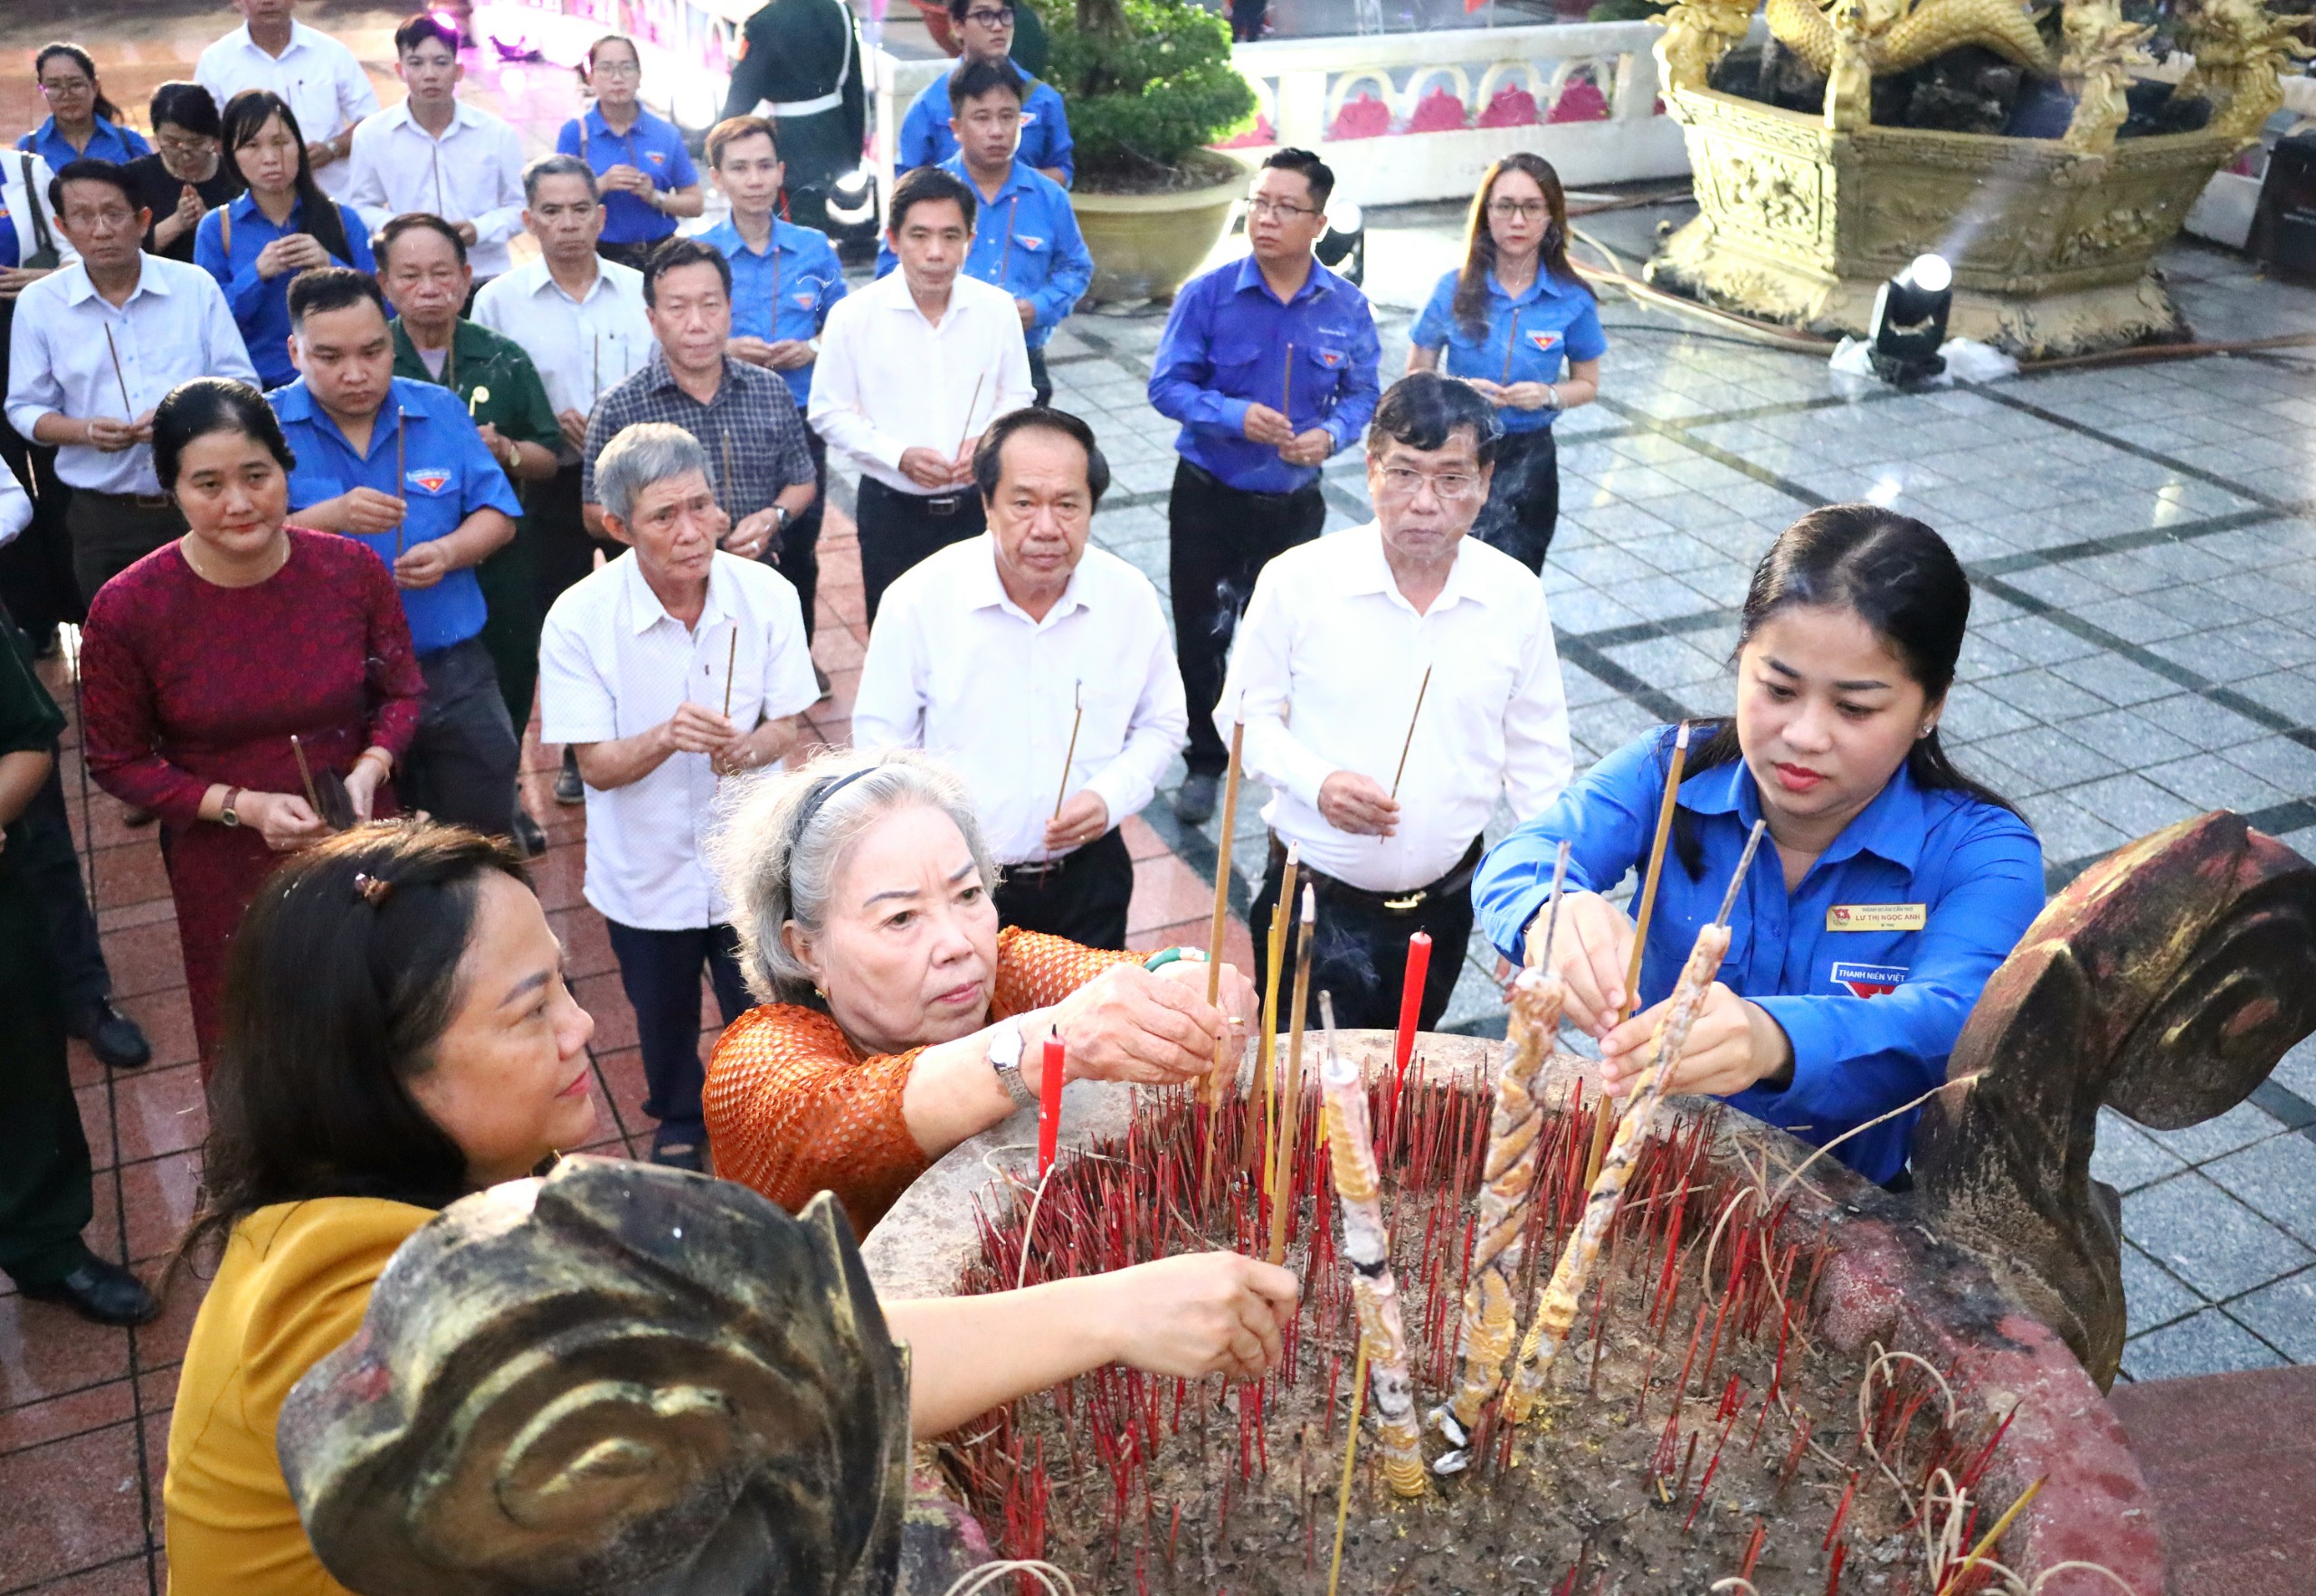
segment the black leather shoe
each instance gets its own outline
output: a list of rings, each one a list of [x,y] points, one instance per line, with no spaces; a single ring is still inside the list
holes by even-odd
[[[662,1124],[655,1133],[650,1161],[657,1164],[698,1173],[705,1173],[705,1129],[699,1126],[674,1126]]]
[[[519,807],[515,812],[512,824],[513,838],[518,849],[528,858],[538,858],[544,854],[547,846],[546,839],[537,822]]]
[[[577,806],[584,802],[584,787],[574,750],[565,747],[562,766],[555,782],[554,794],[557,803],[565,806]]]
[[[1201,825],[1214,815],[1219,786],[1218,777],[1193,773],[1185,777],[1174,799],[1174,812],[1179,820],[1189,825]]]
[[[81,1266],[57,1281],[43,1286],[21,1286],[22,1294],[31,1299],[64,1304],[87,1320],[108,1325],[132,1326],[147,1323],[160,1316],[161,1305],[131,1271],[90,1254]]]
[[[67,1030],[72,1037],[88,1041],[96,1058],[110,1069],[133,1069],[148,1064],[152,1056],[149,1041],[135,1021],[119,1012],[108,1000],[100,1000],[79,1010],[68,1018]]]

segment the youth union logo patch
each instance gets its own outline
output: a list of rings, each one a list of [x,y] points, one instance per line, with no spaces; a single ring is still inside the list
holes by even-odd
[[[1834,983],[1859,997],[1867,998],[1889,993],[1904,982],[1909,972],[1907,968],[1851,962],[1836,962],[1832,967],[1831,977]]]
[[[1548,352],[1561,342],[1561,335],[1556,332],[1542,331],[1530,331],[1524,337],[1533,347],[1540,352]]]
[[[439,492],[448,484],[452,475],[448,470],[422,468],[409,471],[406,477],[407,483],[429,493]]]

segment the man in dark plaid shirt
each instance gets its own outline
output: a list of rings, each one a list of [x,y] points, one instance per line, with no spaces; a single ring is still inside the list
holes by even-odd
[[[645,422],[673,423],[694,434],[707,451],[719,503],[732,523],[721,546],[744,557],[777,563],[780,533],[811,506],[818,489],[803,422],[781,375],[725,355],[731,327],[731,267],[723,253],[693,239],[678,238],[660,247],[645,266],[644,295],[659,346],[645,366],[603,394],[590,417],[583,450],[582,495],[588,529],[604,537],[602,508],[595,498],[593,466],[603,447],[625,427]]]

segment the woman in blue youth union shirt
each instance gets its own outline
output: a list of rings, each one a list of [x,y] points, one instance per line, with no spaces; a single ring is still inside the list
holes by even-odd
[[[1600,895],[1647,861],[1675,734],[1661,727],[1604,759],[1545,812],[1514,831],[1485,857],[1473,888],[1482,926],[1507,958],[1550,964],[1567,981],[1569,1018],[1600,1041],[1608,1090],[1631,1092],[1666,1000],[1701,927],[1714,913],[1756,819],[1768,822],[1768,842],[1736,897],[1730,949],[1673,1074],[1671,1091],[1713,1094],[1819,1146],[1858,1130],[1833,1151],[1867,1178],[1889,1184],[1903,1173],[1914,1112],[1860,1129],[1939,1086],[1955,1039],[1987,981],[2043,907],[2040,843],[2008,802],[1958,772],[1937,734],[1968,621],[1970,585],[1949,546],[1923,523],[1867,504],[1815,509],[1781,536],[1755,571],[1742,612],[1734,718],[1694,727],[1640,975],[1641,1012],[1617,1024],[1634,939],[1633,922]],[[1566,902],[1551,950],[1533,945],[1561,840],[1572,843]]]
[[[1472,530],[1481,539],[1540,572],[1557,522],[1559,494],[1553,423],[1560,413],[1594,400],[1606,343],[1591,291],[1568,263],[1566,202],[1561,184],[1549,162],[1525,152],[1507,156],[1490,167],[1470,206],[1465,263],[1442,276],[1411,330],[1408,371],[1442,369],[1472,384],[1496,406],[1505,432],[1486,502]]]
[[[699,217],[704,207],[700,179],[679,129],[641,106],[641,57],[631,39],[612,33],[593,43],[580,76],[596,101],[585,113],[565,123],[557,138],[558,153],[583,157],[596,174],[605,216],[596,250],[603,257],[641,270],[652,249],[676,233],[677,219]]]

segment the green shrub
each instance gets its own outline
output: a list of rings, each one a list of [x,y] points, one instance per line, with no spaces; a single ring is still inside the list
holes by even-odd
[[[1179,166],[1192,152],[1249,124],[1256,104],[1252,90],[1231,65],[1231,41],[1227,21],[1190,0],[1092,0],[1082,8],[1055,0],[1039,6],[1051,42],[1048,77],[1067,106],[1080,185],[1144,185]]]

